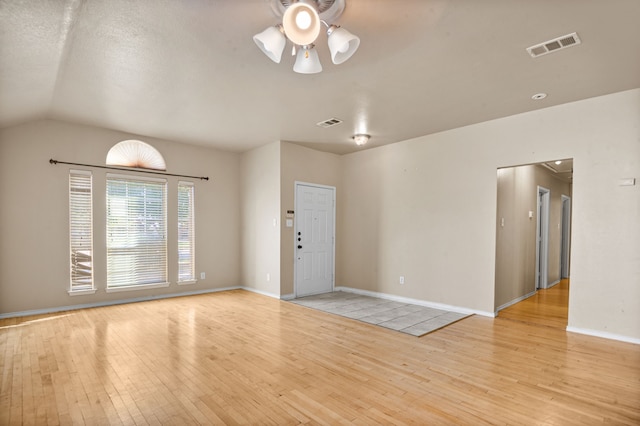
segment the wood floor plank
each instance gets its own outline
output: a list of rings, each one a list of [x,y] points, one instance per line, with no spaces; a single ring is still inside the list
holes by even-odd
[[[309,424],[523,424],[640,424],[640,346],[565,332],[568,282],[547,290],[536,299],[504,309],[496,319],[472,316],[426,336],[419,338],[240,290],[204,295],[67,312],[57,314],[0,320],[0,424],[266,424],[280,425]]]

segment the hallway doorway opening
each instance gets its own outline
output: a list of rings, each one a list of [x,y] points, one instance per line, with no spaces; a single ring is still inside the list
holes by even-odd
[[[495,310],[498,315],[505,309],[537,294],[538,290],[546,290],[558,285],[565,279],[567,290],[570,273],[571,219],[571,200],[573,184],[573,159],[562,159],[541,163],[501,168],[497,170],[496,249],[495,282]]]

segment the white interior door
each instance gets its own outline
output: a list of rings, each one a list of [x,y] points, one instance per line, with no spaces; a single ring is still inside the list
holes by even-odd
[[[296,258],[295,269],[295,292],[298,297],[329,292],[333,290],[334,264],[334,233],[335,211],[335,188],[296,183],[295,238],[295,254]]]
[[[537,223],[536,267],[536,289],[544,289],[548,288],[548,250],[549,220],[550,190],[542,187],[538,186],[538,197],[537,210],[538,214]]]

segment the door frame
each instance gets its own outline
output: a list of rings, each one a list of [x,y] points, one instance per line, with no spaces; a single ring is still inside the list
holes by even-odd
[[[538,185],[536,194],[537,214],[536,239],[536,279],[535,284],[536,290],[548,288],[548,256],[549,222],[550,200],[550,190]]]
[[[561,197],[562,206],[561,229],[561,243],[560,266],[560,278],[562,279],[569,278],[570,274],[570,262],[571,216],[571,197],[563,194]]]
[[[336,235],[336,188],[337,187],[301,181],[294,181],[294,229],[292,242],[293,246],[293,260],[294,264],[293,275],[294,298],[298,297],[298,282],[297,265],[298,263],[296,258],[297,254],[297,247],[298,243],[296,240],[297,235],[296,232],[297,228],[298,206],[297,192],[299,186],[305,186],[317,188],[328,189],[332,191],[333,195],[333,206],[332,213],[333,225],[331,253],[332,262],[331,279],[331,291],[334,291],[335,287],[335,264],[336,242],[335,233]]]

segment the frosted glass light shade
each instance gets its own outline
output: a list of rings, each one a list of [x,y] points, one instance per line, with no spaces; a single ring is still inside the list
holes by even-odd
[[[309,74],[318,73],[322,71],[322,66],[320,62],[318,54],[313,45],[311,46],[304,46],[299,49],[293,69],[296,73]]]
[[[288,7],[285,11],[283,16],[282,23],[286,37],[294,43],[301,46],[310,45],[315,42],[320,32],[321,26],[320,18],[315,8],[308,4],[301,2],[297,2]]]
[[[328,46],[331,54],[332,62],[335,64],[340,64],[344,62],[354,54],[358,48],[360,43],[360,39],[342,27],[331,26],[328,31]]]
[[[280,63],[281,57],[287,40],[281,30],[281,25],[278,26],[273,26],[266,29],[262,32],[254,36],[253,39],[256,44],[266,56],[276,63]]]
[[[108,152],[105,165],[131,167],[166,171],[166,164],[164,158],[154,147],[144,142],[137,140],[125,140],[114,145]]]
[[[355,145],[361,146],[365,145],[368,141],[370,137],[370,135],[364,134],[357,134],[353,136],[354,142],[357,144]]]

